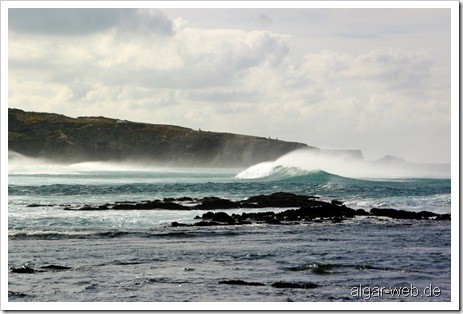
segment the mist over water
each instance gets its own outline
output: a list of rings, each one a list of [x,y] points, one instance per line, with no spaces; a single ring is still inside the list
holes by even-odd
[[[292,177],[306,175],[312,172],[323,171],[340,176],[354,178],[386,179],[401,178],[450,178],[450,165],[443,165],[421,164],[410,163],[398,158],[374,161],[367,161],[352,156],[320,151],[296,150],[285,155],[272,162],[265,162],[254,165],[236,175],[237,179],[255,179],[283,175]]]
[[[345,154],[334,154],[325,151],[297,150],[285,155],[274,161],[263,162],[251,166],[244,170],[235,168],[237,172],[235,179],[253,179],[277,177],[292,177],[303,176],[314,172],[321,171],[349,178],[376,179],[414,178],[450,178],[450,164],[420,164],[407,162],[398,158],[374,161],[368,161]],[[188,170],[180,165],[176,168],[155,165],[148,162],[126,160],[122,161],[91,161],[68,164],[56,162],[42,158],[28,157],[13,151],[8,151],[8,174],[77,174],[97,172],[152,172],[179,171],[184,172]],[[200,171],[199,167],[192,171]]]
[[[64,163],[57,163],[47,159],[29,157],[9,150],[8,155],[8,174],[74,174],[94,172],[126,172],[161,171],[166,168],[147,163],[139,162],[141,161],[135,162],[128,160],[119,162],[113,161],[91,161],[68,164]]]

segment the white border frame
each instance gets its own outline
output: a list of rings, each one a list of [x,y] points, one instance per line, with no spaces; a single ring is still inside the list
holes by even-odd
[[[205,1],[61,1],[2,1],[1,6],[1,113],[0,117],[1,125],[1,176],[0,180],[1,188],[0,206],[1,210],[1,310],[8,310],[273,310],[285,311],[292,310],[459,310],[459,274],[459,226],[460,219],[459,210],[460,193],[459,180],[459,135],[459,119],[460,115],[459,96],[459,1],[261,1],[217,1],[213,2]],[[68,8],[70,7],[81,8],[170,8],[174,7],[179,8],[447,8],[451,9],[451,171],[451,212],[452,216],[451,227],[451,302],[354,302],[330,303],[324,302],[302,303],[254,302],[195,302],[191,303],[169,302],[137,302],[133,303],[115,302],[8,302],[8,211],[8,155],[8,118],[8,8]]]

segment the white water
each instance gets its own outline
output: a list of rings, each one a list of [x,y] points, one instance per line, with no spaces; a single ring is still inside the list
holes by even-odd
[[[323,170],[329,173],[352,178],[450,178],[450,167],[442,169],[433,165],[424,165],[409,163],[383,163],[366,161],[317,151],[300,150],[296,150],[285,155],[272,162],[265,162],[254,165],[239,173],[235,178],[242,179],[253,179],[262,178],[281,173],[283,168],[286,169],[285,173],[290,176],[304,175],[311,171]]]

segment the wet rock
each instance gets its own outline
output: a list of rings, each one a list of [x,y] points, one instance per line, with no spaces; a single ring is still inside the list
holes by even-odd
[[[42,266],[41,269],[49,270],[54,271],[59,271],[70,270],[71,268],[71,267],[56,265],[45,265],[47,266]]]
[[[102,210],[99,207],[85,206],[79,209],[79,210],[83,211],[87,211]]]
[[[126,204],[128,203],[114,205],[112,209],[117,210],[145,210],[157,209],[180,210],[190,210],[190,208],[182,205],[170,202],[164,202],[157,200],[153,200],[155,201],[151,201],[144,203]]]
[[[219,226],[224,224],[214,221],[201,221],[196,223],[195,222],[194,226]]]
[[[8,291],[8,297],[24,297],[28,296],[27,294],[19,292],[12,291]]]
[[[194,200],[190,197],[181,197],[176,199],[178,200],[176,201],[181,201],[183,202],[188,201],[192,201]]]
[[[208,210],[211,209],[230,209],[239,208],[239,203],[234,202],[226,199],[224,199],[213,197],[202,198],[201,203],[194,207],[198,209]]]
[[[337,200],[333,200],[332,199],[331,204],[338,206],[344,205],[343,204],[344,202]]]
[[[189,224],[180,223],[176,222],[172,222],[171,225],[173,227],[181,227],[192,226]]]
[[[319,204],[319,202],[314,200],[318,197],[310,196],[306,196],[283,192],[278,192],[268,195],[261,195],[249,197],[247,200],[241,202],[243,207],[247,207],[247,204],[261,208],[266,207],[292,207],[313,206]]]
[[[25,207],[51,207],[55,205],[50,204],[40,204],[32,203],[34,204],[30,204]]]
[[[396,219],[425,219],[436,218],[443,215],[440,215],[426,211],[417,212],[413,212],[401,210],[397,210],[390,208],[373,208],[370,210],[370,214],[376,216],[381,216],[388,217]],[[439,217],[441,218],[447,218],[447,217]],[[448,217],[450,219],[450,216]]]
[[[265,286],[265,284],[257,282],[248,282],[241,280],[226,280],[225,281],[221,281],[217,282],[220,284],[237,285],[255,286]]]
[[[224,212],[208,212],[202,215],[202,219],[208,219],[213,221],[227,223],[227,224],[231,224],[235,223],[235,221],[231,216]]]
[[[371,215],[363,209],[357,209],[355,213],[355,215],[360,216],[366,216]]]
[[[37,272],[37,271],[30,267],[25,265],[20,266],[22,267],[14,268],[10,268],[10,271],[13,273],[22,273],[22,274],[26,273],[28,274]]]
[[[436,220],[449,220],[450,222],[451,218],[451,215],[449,214],[440,214],[442,215],[437,215],[436,218]]]
[[[275,282],[277,283],[273,283],[271,286],[275,288],[287,288],[306,289],[310,289],[317,288],[319,285],[312,283],[300,283],[282,282]]]

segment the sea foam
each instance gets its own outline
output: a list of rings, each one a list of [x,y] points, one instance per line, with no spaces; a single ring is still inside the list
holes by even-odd
[[[263,162],[252,166],[237,174],[234,178],[241,179],[256,179],[284,175],[288,177],[303,176],[312,172],[321,171],[340,176],[350,178],[373,179],[421,178],[450,178],[449,167],[438,167],[435,165],[424,165],[405,162],[401,163],[387,163],[368,161],[358,158],[352,158],[348,155],[337,154],[325,151],[297,150],[285,155],[272,162]]]

